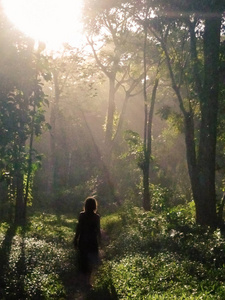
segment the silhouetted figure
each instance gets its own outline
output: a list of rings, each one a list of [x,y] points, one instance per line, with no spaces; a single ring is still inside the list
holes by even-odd
[[[92,272],[94,267],[98,264],[99,258],[99,242],[101,237],[100,226],[100,216],[96,213],[97,207],[97,203],[96,199],[92,197],[88,197],[85,201],[84,211],[80,213],[75,236],[74,240],[74,244],[75,248],[78,248],[79,252],[79,263],[80,271],[83,275],[87,285],[91,287],[90,281]]]

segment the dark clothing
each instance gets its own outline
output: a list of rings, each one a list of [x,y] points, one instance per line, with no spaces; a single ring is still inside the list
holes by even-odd
[[[80,267],[81,271],[85,273],[91,271],[93,267],[98,261],[98,242],[100,238],[100,216],[93,212],[80,212],[79,218],[74,241],[75,246],[78,246],[79,252]]]

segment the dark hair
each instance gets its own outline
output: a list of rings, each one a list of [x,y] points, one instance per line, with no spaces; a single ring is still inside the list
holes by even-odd
[[[97,209],[97,200],[93,197],[88,197],[87,199],[86,197],[84,208],[85,212],[95,212]]]

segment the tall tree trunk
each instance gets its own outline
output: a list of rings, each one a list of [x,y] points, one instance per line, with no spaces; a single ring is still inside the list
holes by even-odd
[[[115,134],[113,138],[113,141],[112,148],[114,147],[117,141],[121,135],[121,132],[123,128],[123,125],[124,121],[127,108],[128,102],[130,95],[127,91],[125,94],[125,96],[122,108],[118,122],[118,123]]]
[[[150,169],[150,165],[152,150],[152,131],[153,117],[157,90],[159,81],[156,74],[156,77],[153,88],[151,98],[150,104],[149,111],[147,114],[147,118],[145,126],[145,130],[144,137],[145,135],[144,148],[144,155],[143,170],[142,168],[143,174],[143,209],[147,211],[151,209],[151,196],[149,188],[150,182],[149,173]]]
[[[26,114],[24,114],[25,109],[28,107],[28,99],[29,98],[25,97],[24,106],[19,108],[22,110],[22,115],[21,119],[19,123],[20,127],[20,133],[18,134],[18,138],[17,143],[15,146],[14,151],[15,163],[14,161],[15,179],[16,200],[15,209],[15,224],[18,225],[24,225],[25,223],[25,211],[24,190],[24,178],[23,169],[24,153],[23,153],[25,148],[26,142],[26,137],[22,134],[25,130],[25,126]]]
[[[102,159],[102,166],[101,170],[102,174],[99,178],[98,183],[98,194],[108,198],[108,199],[113,198],[117,201],[115,193],[115,187],[113,178],[111,170],[112,152],[113,148],[113,136],[115,109],[115,95],[116,91],[115,84],[115,76],[113,72],[112,73],[109,77],[108,75],[109,81],[109,88],[108,107],[106,124],[105,139],[104,149]]]
[[[196,219],[199,224],[208,225],[215,225],[217,221],[216,208],[215,174],[216,152],[217,130],[218,99],[219,91],[219,84],[218,86],[219,79],[218,74],[220,39],[221,19],[217,17],[207,18],[205,22],[204,41],[204,75],[203,94],[201,100],[201,108],[202,116],[200,132],[199,155],[198,163],[199,165],[199,172],[200,198],[196,202]]]
[[[143,209],[146,211],[150,211],[151,209],[150,193],[149,186],[149,170],[150,166],[149,163],[149,159],[148,159],[144,162],[142,170],[143,174]]]
[[[50,134],[50,175],[48,181],[48,192],[50,193],[54,191],[57,184],[56,180],[57,176],[57,148],[56,144],[57,144],[56,140],[57,136],[57,124],[59,112],[59,107],[60,93],[58,79],[58,72],[54,70],[53,74],[54,84],[54,91],[55,93],[52,105],[51,113],[50,118],[50,123],[51,127]]]
[[[151,208],[151,197],[149,188],[150,182],[149,174],[150,168],[150,164],[152,148],[152,127],[154,110],[157,90],[159,81],[158,76],[160,62],[157,69],[155,81],[154,83],[150,100],[150,102],[148,105],[147,86],[147,62],[146,58],[147,50],[147,23],[144,26],[144,34],[145,32],[144,41],[143,55],[144,69],[144,87],[143,87],[145,107],[144,136],[144,146],[143,144],[144,159],[142,168],[143,174],[143,206],[144,210],[149,211]],[[148,11],[149,8],[147,8],[146,15],[146,20],[147,22]]]
[[[196,48],[195,35],[193,28],[193,24],[189,24],[191,36],[191,49],[193,64],[193,73],[196,84],[196,91],[200,99],[201,117],[200,136],[198,153],[196,154],[194,136],[194,124],[192,110],[189,114],[183,110],[185,122],[185,134],[188,166],[190,179],[192,188],[193,198],[195,202],[196,210],[196,222],[201,225],[215,226],[217,223],[216,202],[215,181],[216,140],[217,136],[217,124],[218,102],[219,87],[218,84],[219,80],[218,75],[220,37],[221,19],[217,17],[211,18],[205,20],[204,43],[204,81],[201,85],[198,72],[198,65]]]
[[[33,114],[32,118],[31,131],[29,145],[29,153],[28,160],[27,175],[25,191],[24,200],[24,222],[26,222],[27,216],[27,206],[29,191],[31,182],[32,166],[32,153],[33,149],[34,131],[34,119],[36,111],[36,107],[35,102],[34,100],[33,107]]]
[[[113,126],[115,111],[115,76],[113,75],[112,74],[109,78],[109,91],[108,106],[107,119],[106,123],[105,142],[105,164],[110,166],[111,160],[112,143],[113,137]]]
[[[150,201],[149,180],[149,172],[150,156],[148,138],[149,138],[148,125],[148,107],[147,86],[147,61],[146,57],[147,53],[147,24],[144,24],[144,38],[143,57],[144,79],[143,89],[144,107],[144,135],[143,150],[144,158],[142,166],[143,178],[143,206],[144,210],[149,211],[151,208]],[[146,15],[145,22],[147,21],[147,17],[148,11],[147,9]]]
[[[24,217],[24,209],[25,211],[24,204],[24,199],[23,186],[24,188],[23,181],[23,175],[19,168],[18,167],[15,174],[16,196],[15,215],[15,224],[18,225],[24,225],[25,222]]]
[[[194,130],[194,118],[190,104],[189,112],[185,109],[179,85],[177,85],[165,40],[160,39],[165,54],[173,88],[179,101],[180,108],[184,116],[185,134],[187,160],[189,173],[193,196],[196,208],[196,222],[201,225],[215,226],[217,222],[216,205],[215,180],[216,141],[217,133],[217,124],[218,102],[219,88],[218,83],[219,81],[218,74],[220,39],[221,20],[215,13],[215,17],[208,18],[205,22],[204,34],[203,38],[204,44],[204,81],[202,84],[199,74],[196,44],[196,37],[193,24],[189,23],[190,34],[191,38],[191,51],[193,67],[193,77],[195,81],[195,89],[200,101],[201,115],[200,135],[198,153],[196,153],[196,144]]]

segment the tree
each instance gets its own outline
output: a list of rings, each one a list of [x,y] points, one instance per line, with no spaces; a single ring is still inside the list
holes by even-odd
[[[140,49],[140,43],[138,37],[138,33],[133,30],[128,10],[118,2],[111,4],[107,4],[100,1],[96,1],[89,3],[87,0],[85,5],[89,7],[86,14],[86,31],[88,36],[87,39],[92,51],[97,64],[101,70],[108,79],[109,85],[108,107],[107,111],[105,135],[105,160],[106,164],[110,165],[111,155],[116,140],[120,134],[127,105],[128,99],[136,94],[135,90],[143,78],[143,71],[140,67],[140,63],[142,59]],[[125,93],[122,110],[119,115],[119,119],[116,123],[115,121],[117,111],[115,101],[119,89]],[[89,13],[90,8],[95,6],[94,13],[91,10]]]
[[[1,20],[1,62],[1,70],[0,75],[1,79],[0,88],[0,123],[2,132],[0,146],[1,171],[3,178],[10,179],[11,183],[9,187],[12,189],[9,194],[14,194],[15,202],[15,223],[24,223],[26,219],[26,209],[32,169],[32,161],[35,157],[35,153],[33,147],[33,136],[41,134],[44,122],[44,104],[46,100],[45,96],[42,90],[42,85],[39,76],[44,69],[41,69],[40,56],[41,49],[39,48],[35,53],[33,41],[25,37],[11,26],[4,17]]]
[[[108,107],[106,121],[105,140],[104,163],[110,171],[111,169],[111,162],[113,153],[121,135],[129,99],[134,96],[140,95],[143,91],[143,86],[142,81],[149,76],[149,69],[153,62],[145,59],[145,71],[143,65],[143,54],[144,40],[143,27],[134,25],[133,16],[130,12],[129,7],[121,1],[114,1],[111,3],[104,3],[100,0],[93,3],[86,2],[92,6],[94,5],[94,9],[87,13],[88,18],[87,22],[87,33],[94,37],[87,36],[88,42],[93,52],[97,64],[109,81],[109,88]],[[143,202],[145,209],[149,209],[150,202],[149,189],[149,175],[151,128],[153,112],[154,110],[155,92],[158,85],[158,80],[156,80],[154,91],[152,95],[152,106],[148,115],[144,122],[149,123],[145,128],[144,154],[145,158],[142,165],[142,169],[144,176],[143,185],[144,183],[144,200]],[[124,98],[121,110],[117,116],[116,99],[123,90],[124,92]],[[147,113],[149,100],[145,98],[145,108]],[[145,83],[146,90],[152,82]],[[99,39],[96,43],[96,35]],[[111,177],[104,175],[104,178]],[[91,9],[89,5],[87,11]]]
[[[225,8],[223,3],[219,1],[203,1],[197,4],[193,1],[187,2],[178,1],[174,0],[169,3],[160,1],[155,9],[155,3],[148,1],[154,9],[155,18],[149,19],[149,29],[160,43],[166,59],[169,75],[171,79],[172,87],[178,100],[181,111],[183,115],[186,146],[187,161],[193,196],[196,208],[196,220],[198,224],[213,226],[217,224],[215,179],[217,128],[218,104],[219,95],[220,91],[219,86],[219,66],[220,38],[222,15]],[[198,109],[198,118],[196,118],[196,113]]]
[[[50,148],[48,152],[48,174],[47,178],[48,182],[48,193],[52,195],[63,187],[66,188],[70,186],[72,181],[71,168],[77,148],[82,147],[86,138],[86,133],[84,115],[87,110],[91,111],[94,105],[93,98],[96,92],[94,86],[94,70],[89,70],[91,64],[87,63],[85,54],[79,49],[74,49],[65,44],[64,51],[54,58],[49,58],[50,64],[50,69],[52,76],[52,81],[46,87],[46,92],[49,96],[50,104],[49,116],[51,128],[50,132]],[[88,149],[93,149],[89,143]],[[74,179],[74,184],[78,181]],[[83,154],[85,153],[85,149],[83,149]]]

